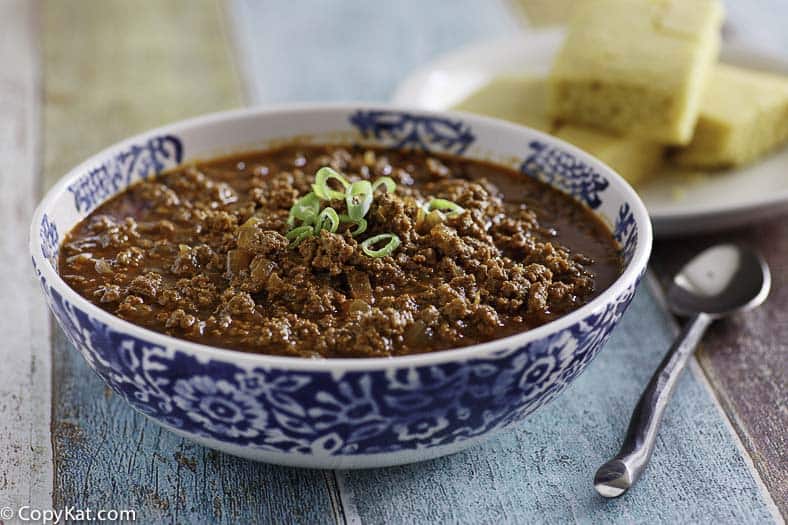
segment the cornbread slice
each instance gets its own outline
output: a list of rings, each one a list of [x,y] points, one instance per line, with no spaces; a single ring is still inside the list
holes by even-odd
[[[527,75],[503,75],[493,79],[455,106],[454,109],[462,110],[507,120],[549,133],[553,127],[552,121],[547,115],[545,110],[547,102],[547,85],[545,79]]]
[[[548,85],[547,79],[528,75],[506,75],[495,78],[453,108],[505,119],[553,134],[575,145],[609,165],[631,183],[637,183],[658,170],[662,164],[664,147],[659,143],[646,139],[617,136],[611,133],[587,127],[572,125],[555,125],[547,115],[546,104]]]
[[[658,171],[663,163],[665,146],[651,140],[634,137],[622,137],[590,128],[573,125],[567,125],[559,127],[554,135],[584,150],[608,165],[625,178],[629,183],[634,185],[642,182],[648,177]]]
[[[579,4],[570,22],[566,39],[555,61],[550,76],[549,115],[561,121],[592,126],[627,135],[636,135],[668,144],[684,145],[690,141],[700,108],[700,97],[712,64],[717,58],[720,42],[719,32],[723,17],[723,10],[718,0],[587,0]]]
[[[752,71],[722,64],[715,67],[704,92],[699,119],[691,143],[677,152],[675,159],[677,164],[688,167],[719,168],[742,165],[752,161],[771,150],[788,143],[788,77]]]

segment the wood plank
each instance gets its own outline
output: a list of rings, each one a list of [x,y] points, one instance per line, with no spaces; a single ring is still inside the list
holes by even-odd
[[[241,92],[215,0],[156,2],[94,1],[66,2],[51,1],[44,4],[45,144],[46,185],[53,183],[69,166],[113,141],[164,122],[240,104]],[[54,341],[54,386],[53,439],[56,463],[54,504],[58,508],[68,505],[94,508],[135,509],[138,523],[164,522],[181,523],[334,522],[326,475],[322,472],[288,469],[252,463],[201,448],[166,432],[137,413],[104,386],[57,329]]]
[[[6,302],[0,320],[0,333],[3,337],[0,353],[0,447],[0,503],[17,510],[21,505],[51,506],[52,467],[52,451],[49,439],[50,401],[51,397],[50,384],[49,320],[45,304],[31,266],[27,243],[27,235],[33,209],[38,198],[37,180],[39,145],[39,102],[38,49],[35,37],[36,31],[35,3],[27,0],[0,0],[0,140],[0,261],[0,296]]]
[[[56,507],[71,505],[110,509],[135,509],[138,523],[322,523],[334,523],[326,474],[320,471],[284,468],[248,461],[201,447],[168,432],[135,412],[94,374],[58,329],[55,345],[57,407],[55,414],[54,439],[57,464]]]
[[[618,353],[620,359],[602,358],[555,407],[526,423],[522,431],[468,453],[422,465],[367,472],[337,472],[339,499],[349,519],[377,522],[425,521],[538,521],[549,520],[608,521],[693,521],[708,522],[714,517],[770,521],[771,499],[760,491],[760,485],[700,376],[685,376],[667,420],[649,483],[638,486],[638,492],[616,502],[603,503],[591,492],[590,479],[598,464],[612,452],[623,434],[631,408],[671,338],[670,319],[660,312],[651,295],[641,293],[638,313],[630,315],[602,356]],[[405,74],[446,50],[476,39],[492,38],[512,30],[508,12],[498,3],[462,3],[447,11],[439,2],[387,3],[385,7],[327,2],[307,9],[291,2],[235,0],[234,10],[252,102],[263,104],[284,101],[340,99],[385,100]],[[287,60],[282,59],[275,44],[287,39],[293,27],[308,27],[311,39],[294,41],[288,48]],[[342,32],[343,16],[355,20],[360,33],[346,38],[333,38]],[[599,392],[603,385],[624,383],[627,391]],[[291,67],[295,64],[310,64],[317,53],[323,60],[314,67]],[[415,8],[421,14],[416,20],[403,21]],[[546,472],[553,476],[547,485],[539,476]],[[265,24],[274,13],[279,23]],[[648,509],[670,509],[666,515]],[[692,509],[707,509],[707,515]]]
[[[672,339],[672,319],[662,311],[648,289],[643,287],[602,353],[570,389],[524,423],[521,428],[504,434],[487,444],[453,456],[421,464],[361,472],[342,472],[343,482],[364,523],[540,523],[767,523],[775,521],[769,499],[759,492],[746,461],[717,410],[708,390],[690,372],[682,377],[664,421],[652,462],[635,490],[614,501],[599,499],[590,484],[596,468],[615,452],[625,430],[632,407]]]
[[[761,224],[725,233],[656,243],[653,265],[665,284],[690,256],[705,248],[719,242],[733,242],[751,246],[763,253],[771,267],[773,281],[772,292],[765,305],[756,310],[713,325],[704,339],[698,358],[728,416],[751,456],[776,504],[784,515],[788,515],[788,416],[788,294],[788,236],[785,224],[786,217]]]

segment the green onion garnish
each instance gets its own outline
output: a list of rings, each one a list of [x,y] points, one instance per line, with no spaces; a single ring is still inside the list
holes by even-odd
[[[286,233],[285,237],[290,241],[290,247],[295,247],[299,244],[305,239],[310,237],[314,235],[314,230],[312,226],[308,225],[303,225],[292,229]]]
[[[369,210],[373,200],[373,193],[372,184],[368,181],[358,181],[351,184],[346,193],[345,197],[348,214],[352,219],[357,220],[363,218]]]
[[[305,225],[309,225],[313,223],[317,217],[320,210],[320,199],[313,191],[296,200],[291,208],[287,223],[291,227],[295,225],[295,221],[299,220]]]
[[[365,218],[373,202],[375,190],[382,187],[386,193],[393,193],[396,189],[396,183],[389,177],[380,177],[374,183],[364,180],[351,183],[346,177],[326,165],[317,171],[311,192],[298,199],[291,207],[287,222],[291,229],[285,234],[293,248],[304,240],[325,230],[335,234],[341,223],[350,223],[356,226],[350,230],[352,236],[358,236],[366,231],[368,224]],[[381,257],[389,255],[401,244],[400,238],[393,234],[380,234],[361,242],[363,252],[371,257]],[[447,209],[456,214],[463,210],[452,202],[434,198],[424,209],[427,213],[431,209]],[[347,214],[339,215],[330,205],[321,210],[321,202],[342,199],[346,202]],[[328,183],[333,179],[338,180],[345,192],[332,189]],[[376,250],[373,246],[387,240],[383,247]],[[300,221],[300,225],[296,227],[296,221]]]
[[[465,209],[453,202],[445,199],[432,198],[425,207],[425,211],[428,213],[434,210],[445,212],[447,217],[455,216],[461,214]]]
[[[392,178],[383,176],[377,179],[372,185],[372,192],[376,191],[379,186],[383,185],[387,193],[393,193],[396,188],[396,184]]]
[[[316,180],[312,187],[315,194],[322,200],[335,200],[344,198],[346,193],[352,184],[341,174],[329,167],[321,167],[316,174]],[[335,190],[329,187],[328,182],[332,179],[339,181],[345,190],[344,192]]]
[[[317,234],[323,229],[327,230],[332,233],[336,232],[340,224],[340,219],[336,211],[332,207],[327,207],[322,210],[318,216],[314,226],[314,233]]]
[[[371,257],[383,257],[392,253],[401,243],[400,239],[396,234],[386,233],[371,237],[362,242],[360,245],[365,254]],[[385,240],[389,240],[382,248],[375,250],[373,246]]]
[[[343,214],[339,216],[340,222],[345,223],[352,223],[356,225],[355,229],[351,230],[351,235],[354,237],[366,231],[367,226],[367,222],[364,218],[358,219],[353,219],[347,215]]]

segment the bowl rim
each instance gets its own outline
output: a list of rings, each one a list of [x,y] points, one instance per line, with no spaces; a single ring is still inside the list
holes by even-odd
[[[426,366],[491,357],[498,351],[523,347],[529,343],[559,332],[578,322],[613,301],[625,290],[636,285],[646,269],[653,242],[652,225],[644,203],[627,181],[606,164],[580,149],[562,140],[532,128],[498,119],[460,111],[436,111],[395,104],[357,101],[348,102],[279,104],[219,111],[185,119],[144,131],[106,147],[72,168],[47,191],[33,213],[28,246],[35,265],[48,286],[55,288],[65,300],[100,322],[163,348],[190,353],[202,361],[224,360],[238,365],[309,372],[371,371],[375,370]],[[359,109],[404,112],[442,117],[459,116],[472,126],[474,122],[515,134],[527,130],[531,140],[537,138],[555,144],[600,172],[621,192],[624,200],[629,203],[639,232],[636,249],[621,275],[599,295],[583,306],[544,325],[512,335],[483,343],[431,352],[401,356],[360,358],[310,358],[250,353],[198,343],[153,331],[120,318],[98,307],[80,295],[65,282],[41,252],[39,228],[44,214],[73,180],[106,157],[152,136],[179,133],[188,128],[197,128],[236,119],[263,118],[278,114],[309,113],[350,113]]]

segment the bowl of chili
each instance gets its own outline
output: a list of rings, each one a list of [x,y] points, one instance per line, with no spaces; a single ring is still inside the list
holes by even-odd
[[[555,397],[588,366],[624,313],[645,270],[651,247],[651,226],[644,205],[629,185],[606,165],[552,136],[502,121],[460,113],[419,111],[384,105],[343,104],[241,110],[204,116],[156,129],[114,145],[77,166],[47,193],[35,214],[30,233],[31,258],[47,302],[64,333],[99,376],[137,410],[172,431],[211,448],[264,462],[316,468],[365,468],[421,461],[461,450],[519,422]]]

